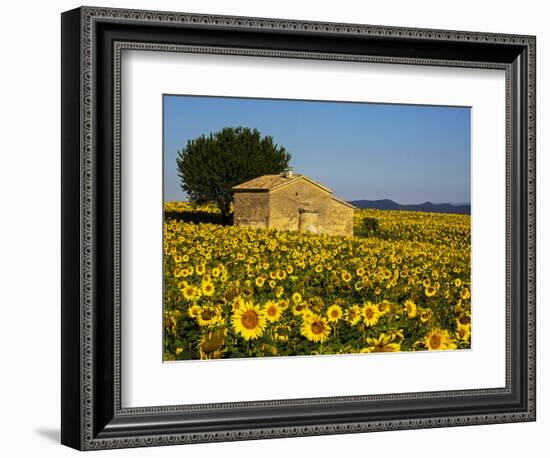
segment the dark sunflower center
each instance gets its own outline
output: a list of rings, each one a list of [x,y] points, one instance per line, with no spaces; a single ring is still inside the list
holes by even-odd
[[[289,329],[285,328],[278,328],[277,330],[277,334],[281,336],[288,336],[289,332]]]
[[[201,314],[201,318],[206,321],[210,320],[214,315],[214,312],[210,310],[203,310]]]
[[[253,311],[247,311],[242,315],[241,320],[242,325],[247,329],[255,329],[258,323],[258,318],[257,314]]]
[[[371,319],[374,315],[374,313],[372,309],[366,309],[365,314],[366,318]]]
[[[440,337],[436,334],[435,334],[430,337],[430,341],[429,341],[431,349],[432,348],[439,348],[441,341]]]
[[[466,324],[470,323],[470,318],[467,316],[462,316],[459,318],[459,322],[462,324]]]
[[[323,333],[324,329],[324,325],[320,322],[316,321],[317,322],[313,322],[311,326],[311,331],[315,334],[317,335]]]
[[[277,315],[277,308],[274,306],[272,306],[267,309],[267,314],[272,317]]]

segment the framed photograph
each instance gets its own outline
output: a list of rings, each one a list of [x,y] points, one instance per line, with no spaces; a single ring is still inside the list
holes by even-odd
[[[535,421],[535,39],[530,36],[83,7],[62,14],[62,444],[84,450],[529,421]]]

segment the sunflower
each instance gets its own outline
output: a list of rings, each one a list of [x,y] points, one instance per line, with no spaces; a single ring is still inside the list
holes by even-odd
[[[381,333],[378,338],[367,337],[366,341],[369,346],[363,350],[368,353],[373,352],[396,352],[401,350],[401,346],[399,342],[394,342],[398,337],[402,337],[402,334],[398,333]]]
[[[255,339],[261,336],[264,331],[266,323],[266,318],[265,313],[259,306],[254,304],[251,302],[245,302],[244,305],[234,312],[232,319],[232,324],[235,331],[241,335],[244,339],[249,340]]]
[[[286,271],[279,269],[277,272],[277,279],[282,280],[284,280],[285,279],[287,275]]]
[[[197,298],[198,294],[198,293],[197,289],[193,286],[191,285],[187,285],[183,287],[182,293],[185,299],[189,301],[193,301]]]
[[[362,277],[364,276],[366,272],[365,269],[366,268],[360,267],[358,268],[357,268],[356,272],[357,276]]]
[[[390,312],[392,304],[391,302],[387,300],[384,300],[378,304],[377,305],[378,310],[380,314],[380,315],[384,315]]]
[[[380,314],[376,305],[369,301],[365,303],[361,311],[363,321],[366,326],[372,326],[376,324],[380,318]]]
[[[203,306],[200,311],[196,315],[195,317],[199,326],[203,327],[207,327],[212,326],[219,324],[222,320],[221,314],[219,309],[215,307],[209,306]]]
[[[200,359],[205,359],[220,358],[222,354],[222,349],[225,343],[225,338],[227,333],[227,329],[223,328],[219,328],[208,332],[202,335],[199,342],[198,347]]]
[[[192,305],[188,310],[188,315],[193,318],[196,318],[198,315],[202,310],[202,309],[200,306],[196,305]]]
[[[346,315],[346,319],[350,325],[356,325],[361,319],[361,308],[357,305],[355,304],[348,308]]]
[[[221,272],[221,269],[218,267],[214,267],[211,272],[212,276],[216,278],[220,276]]]
[[[307,300],[307,304],[309,308],[317,313],[319,313],[322,308],[324,307],[324,303],[321,297],[319,296],[313,296]]]
[[[300,303],[302,301],[302,297],[300,293],[299,292],[295,292],[292,296],[292,300],[296,303]]]
[[[178,310],[175,311],[165,312],[164,317],[164,326],[167,331],[170,331],[175,334],[176,333],[177,325],[177,321],[180,316],[181,316],[181,312]]]
[[[254,295],[254,289],[248,285],[244,286],[246,287],[243,287],[242,291],[245,296],[250,297]]]
[[[281,316],[282,312],[281,308],[280,308],[278,303],[273,301],[268,301],[265,305],[265,312],[267,320],[271,322],[275,322],[279,320]]]
[[[416,317],[417,313],[417,307],[415,303],[411,300],[409,299],[405,301],[404,305],[408,318],[412,318]]]
[[[284,293],[284,287],[281,286],[277,286],[274,293],[276,298],[280,298]]]
[[[437,292],[437,291],[436,287],[432,286],[429,286],[425,288],[425,295],[428,297],[434,297]]]
[[[257,287],[262,288],[265,282],[265,278],[260,276],[255,279],[255,283]]]
[[[347,282],[351,281],[352,277],[350,273],[346,270],[343,270],[341,274],[341,277],[343,281]]]
[[[232,311],[235,311],[239,309],[245,304],[245,299],[240,296],[239,296],[235,298],[235,299],[232,303]]]
[[[281,325],[274,328],[274,338],[279,341],[282,342],[287,342],[289,339],[289,335],[291,331],[291,327],[287,325]]]
[[[229,287],[228,287],[223,295],[224,300],[228,303],[232,302],[239,295],[239,291],[235,286],[231,286]]]
[[[214,285],[210,280],[206,279],[204,280],[203,280],[201,284],[202,294],[205,296],[211,296],[214,294],[215,290]]]
[[[343,314],[342,309],[339,305],[335,304],[330,306],[327,310],[327,318],[329,322],[336,322],[340,320]]]
[[[459,340],[466,341],[470,340],[471,332],[471,323],[469,315],[463,315],[456,319],[456,330],[455,334]]]
[[[454,280],[454,284],[457,288],[462,286],[462,280],[458,278]]]
[[[285,310],[289,307],[289,301],[285,299],[280,299],[278,303],[279,307],[284,311]]]
[[[470,325],[471,323],[471,318],[469,314],[467,313],[460,315],[457,320],[458,325]]]
[[[455,334],[458,339],[462,341],[467,341],[470,339],[471,333],[471,329],[470,325],[458,325]]]
[[[313,342],[323,342],[329,338],[330,332],[330,327],[326,319],[316,314],[312,314],[312,315],[303,321],[301,327],[301,333],[309,340]]]
[[[302,302],[303,303],[297,303],[292,306],[292,314],[296,316],[302,315],[307,308],[307,304]]]
[[[433,329],[425,336],[423,341],[425,346],[429,350],[440,350],[457,349],[456,343],[455,343],[447,330]]]
[[[205,272],[205,265],[203,264],[198,264],[195,268],[195,273],[196,271],[197,275],[202,276]]]
[[[432,317],[433,315],[431,309],[424,309],[421,311],[420,318],[421,322],[424,323],[428,322]]]

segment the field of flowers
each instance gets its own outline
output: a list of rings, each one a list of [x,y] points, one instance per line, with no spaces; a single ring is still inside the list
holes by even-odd
[[[470,216],[396,211],[355,210],[355,236],[347,238],[219,225],[217,209],[209,206],[196,207],[188,203],[166,202],[165,207],[164,246],[164,360],[178,360],[247,357],[460,349],[470,347]],[[364,218],[377,220],[377,229],[365,228]]]

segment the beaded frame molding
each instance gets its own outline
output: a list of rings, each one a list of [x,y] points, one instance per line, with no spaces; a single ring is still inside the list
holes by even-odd
[[[531,36],[315,22],[305,21],[82,7],[62,14],[62,411],[61,443],[82,450],[209,442],[513,422],[535,421],[535,37]],[[347,61],[476,68],[504,69],[506,77],[506,384],[505,388],[357,396],[131,408],[121,407],[120,220],[120,128],[121,54],[124,49]]]

